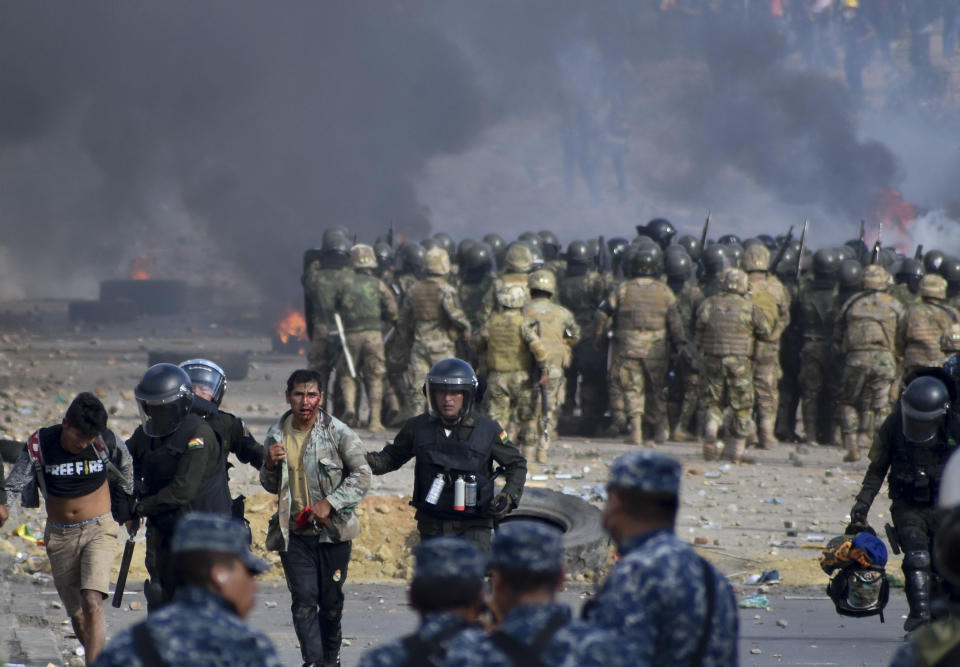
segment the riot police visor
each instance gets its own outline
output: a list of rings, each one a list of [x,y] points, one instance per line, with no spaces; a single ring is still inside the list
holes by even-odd
[[[147,436],[160,438],[165,437],[175,432],[183,422],[189,412],[192,402],[192,393],[167,402],[149,402],[142,400],[137,401],[142,430]]]

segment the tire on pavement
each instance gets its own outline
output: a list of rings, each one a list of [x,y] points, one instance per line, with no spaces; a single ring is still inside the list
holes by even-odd
[[[570,575],[586,572],[599,572],[608,561],[610,542],[602,527],[602,511],[579,497],[546,489],[529,487],[524,489],[520,504],[501,523],[520,520],[536,520],[545,522],[563,531],[565,571]]]

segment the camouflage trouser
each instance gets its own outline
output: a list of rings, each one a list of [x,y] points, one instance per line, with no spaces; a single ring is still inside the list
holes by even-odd
[[[357,378],[351,377],[346,360],[346,355],[341,355],[336,367],[338,388],[342,395],[345,408],[342,420],[352,427],[357,427],[360,398],[358,387],[362,381],[366,390],[370,411],[370,425],[376,425],[380,423],[381,406],[385,368],[382,334],[378,329],[369,331],[353,332],[346,334],[348,348],[352,356]]]
[[[702,360],[700,398],[704,413],[704,440],[709,443],[716,442],[719,430],[723,422],[723,412],[726,407],[731,407],[734,417],[731,426],[731,434],[733,438],[740,439],[746,438],[752,427],[751,414],[754,402],[753,375],[753,364],[750,358],[738,356],[705,356]]]
[[[843,435],[847,436],[859,433],[871,442],[876,431],[889,412],[890,408],[890,387],[896,376],[896,363],[892,353],[888,351],[853,351],[847,353],[840,384],[841,424]]]
[[[639,428],[644,418],[656,428],[666,431],[666,401],[668,358],[660,357],[633,358],[624,356],[618,359],[615,369],[618,384],[623,396],[624,412],[628,420]]]
[[[505,372],[491,371],[487,379],[488,383],[485,400],[487,404],[487,416],[496,421],[506,430],[511,440],[519,445],[531,447],[536,445],[536,434],[533,408],[536,397],[533,379],[528,371],[513,371]]]
[[[427,373],[434,364],[445,358],[456,357],[455,342],[447,336],[428,339],[417,339],[411,347],[410,360],[406,374],[407,408],[410,417],[428,410],[427,400],[423,393],[423,387]]]
[[[775,440],[774,429],[779,399],[778,385],[781,374],[778,354],[774,354],[772,358],[768,355],[754,358],[754,371],[753,375],[757,424],[757,434],[760,445],[764,447],[768,446]]]
[[[406,373],[410,360],[410,343],[396,330],[384,346],[386,374],[384,382],[384,410],[388,412],[395,411],[401,416],[408,416],[409,412],[406,405],[411,392],[407,390],[407,377]]]
[[[832,397],[834,393],[828,385],[827,378],[835,379],[838,369],[832,365],[829,343],[821,341],[806,341],[801,351],[800,383],[803,420],[807,442],[824,442],[830,440],[829,430],[832,423]]]
[[[563,369],[559,367],[553,367],[548,370],[547,399],[546,433],[544,433],[542,414],[542,408],[541,387],[534,387],[534,404],[532,408],[531,422],[522,428],[523,432],[536,434],[536,455],[541,458],[545,457],[551,442],[556,439],[557,419],[557,410],[565,395],[565,387],[566,381]]]
[[[307,362],[308,368],[317,372],[322,376],[325,389],[327,387],[330,371],[330,359],[331,351],[328,344],[328,329],[321,326],[314,325],[310,348],[307,354]]]

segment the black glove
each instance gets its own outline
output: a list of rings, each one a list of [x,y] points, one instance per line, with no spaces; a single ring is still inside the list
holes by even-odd
[[[867,524],[867,518],[870,507],[870,505],[860,500],[857,500],[850,512],[851,519],[851,523],[865,525]]]
[[[500,492],[493,500],[491,504],[491,513],[495,519],[503,519],[516,505],[512,498],[508,494]]]

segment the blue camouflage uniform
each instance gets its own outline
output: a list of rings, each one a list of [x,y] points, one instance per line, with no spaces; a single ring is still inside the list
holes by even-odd
[[[736,602],[728,580],[667,528],[636,536],[619,544],[620,559],[585,611],[585,618],[588,622],[615,632],[626,641],[631,663],[636,666],[685,665],[691,662],[705,628],[710,628],[702,663],[706,667],[736,666],[738,626]],[[640,451],[622,456],[612,464],[609,486],[632,489],[644,492],[679,495],[681,468],[678,462],[656,452]],[[713,612],[708,616],[705,577],[714,588]]]
[[[137,627],[145,626],[150,640],[164,664],[197,667],[229,665],[234,666],[281,666],[271,641],[263,634],[250,628],[237,614],[231,603],[211,590],[190,586],[179,587],[172,603],[149,615],[146,621],[124,630],[111,640],[94,664],[99,667],[140,667],[149,663],[136,644],[134,636]],[[237,520],[218,515],[197,512],[187,515],[178,522],[173,539],[172,554],[187,551],[209,551],[234,555],[253,573],[263,573],[270,566],[251,554],[247,546],[247,528]]]
[[[358,663],[358,667],[399,667],[410,664],[415,656],[427,659],[427,665],[440,665],[450,641],[458,634],[470,627],[465,618],[457,614],[441,611],[428,613],[423,616],[417,630],[411,635],[387,642],[366,652]],[[474,543],[459,537],[438,537],[421,543],[414,551],[414,579],[445,580],[459,579],[476,584],[477,600],[482,593],[485,559]]]
[[[615,635],[572,619],[571,609],[565,604],[550,602],[519,605],[509,610],[494,633],[487,634],[478,629],[467,629],[451,642],[444,665],[455,667],[494,666],[512,666],[518,663],[498,643],[497,634],[505,635],[534,652],[543,664],[550,666],[568,665],[613,667],[632,664],[632,660],[623,653]],[[492,541],[491,567],[534,573],[558,572],[563,570],[562,534],[557,529],[531,521],[514,521],[500,526]],[[529,664],[529,659],[519,662]]]

